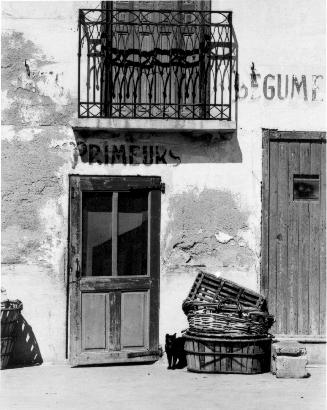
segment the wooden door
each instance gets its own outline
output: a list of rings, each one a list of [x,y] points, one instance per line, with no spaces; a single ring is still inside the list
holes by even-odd
[[[318,337],[326,333],[326,146],[325,133],[303,132],[288,132],[264,131],[263,196],[262,288],[268,298],[269,311],[277,318],[272,332],[281,335],[303,335]]]
[[[85,176],[71,175],[70,180],[70,245],[69,250],[70,278],[70,361],[72,365],[151,361],[158,359],[159,275],[159,259],[161,186],[159,177],[129,177]]]
[[[201,17],[196,11],[211,11],[211,1],[116,1],[102,3],[102,9],[109,11],[108,16],[114,11],[114,17],[107,34],[111,54],[113,49],[115,63],[109,66],[103,81],[103,99],[108,105],[107,111],[108,115],[139,118],[156,117],[197,118],[210,114],[210,63],[208,59],[208,47],[210,47],[210,25],[208,26],[210,19],[210,12]],[[171,11],[171,21],[168,17],[167,10]],[[142,25],[134,24],[136,20],[144,23]],[[153,11],[166,11],[160,15]],[[175,13],[181,11],[185,12],[183,16]],[[180,26],[176,24],[176,19],[180,19]],[[120,59],[124,59],[123,65]]]

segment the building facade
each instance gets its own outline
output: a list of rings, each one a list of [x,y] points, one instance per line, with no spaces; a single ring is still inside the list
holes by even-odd
[[[2,30],[2,283],[10,298],[23,300],[23,316],[31,327],[43,361],[56,363],[69,359],[72,364],[157,360],[165,334],[179,332],[188,326],[181,306],[198,272],[204,270],[266,294],[270,311],[276,318],[274,333],[280,337],[291,337],[322,347],[311,352],[312,360],[322,361],[325,339],[326,294],[325,65],[325,17],[323,1],[271,1],[214,1],[174,2],[73,2],[3,3]]]

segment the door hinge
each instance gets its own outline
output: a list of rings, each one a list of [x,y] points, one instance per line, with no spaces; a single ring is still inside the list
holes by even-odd
[[[164,195],[165,193],[165,183],[160,183],[160,190]]]
[[[80,259],[76,258],[76,267],[75,276],[77,280],[80,279],[81,275],[80,264],[79,265],[79,260]]]

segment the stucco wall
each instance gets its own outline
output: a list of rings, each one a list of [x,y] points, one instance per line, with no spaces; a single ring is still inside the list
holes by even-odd
[[[206,142],[187,136],[159,135],[135,136],[134,144],[159,145],[171,150],[179,160],[170,158],[167,164],[135,165],[89,163],[76,155],[76,137],[71,126],[77,115],[77,8],[94,7],[98,2],[21,2],[3,2],[2,39],[2,282],[10,298],[20,298],[24,303],[23,314],[33,329],[44,361],[61,361],[65,356],[66,322],[66,259],[68,220],[68,174],[135,175],[161,175],[167,191],[162,197],[161,242],[161,295],[160,328],[161,342],[166,331],[180,331],[186,327],[186,321],[180,307],[199,268],[231,279],[258,291],[260,265],[261,171],[262,127],[286,130],[325,130],[325,39],[324,4],[323,0],[299,1],[288,0],[248,1],[221,1],[213,3],[213,8],[233,11],[233,23],[238,42],[240,85],[237,134],[228,140],[218,136]],[[120,135],[120,142],[128,147],[131,143],[129,136]],[[295,81],[304,83],[298,92]],[[285,85],[286,79],[289,83],[287,98]],[[113,142],[108,135],[104,137],[109,144]]]

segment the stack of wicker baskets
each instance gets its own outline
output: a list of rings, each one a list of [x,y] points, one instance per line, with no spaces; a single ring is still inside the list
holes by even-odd
[[[22,303],[18,300],[11,301],[7,300],[2,302],[1,303],[1,369],[5,369],[7,366],[13,350],[15,340],[16,332],[16,325],[22,309],[23,307]]]
[[[241,287],[235,283],[225,279],[219,278],[207,273],[201,272],[197,276],[189,294],[182,307],[189,323],[189,328],[185,333],[185,347],[188,364],[188,370],[200,372],[235,373],[261,373],[270,370],[270,353],[271,337],[268,332],[274,321],[272,316],[268,314],[266,302],[263,296],[251,290]]]

